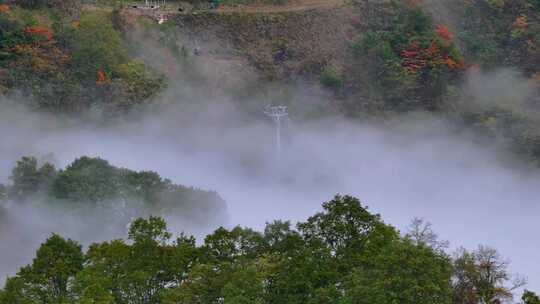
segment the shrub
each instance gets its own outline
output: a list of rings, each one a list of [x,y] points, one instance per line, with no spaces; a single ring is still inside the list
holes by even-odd
[[[421,7],[417,5],[409,5],[393,1],[393,5],[386,18],[391,21],[387,25],[372,27],[351,43],[351,50],[358,59],[363,60],[363,67],[370,69],[369,74],[378,75],[370,84],[378,91],[392,108],[396,109],[397,103],[404,105],[409,102],[403,100],[421,98],[426,101],[422,103],[414,102],[416,107],[420,106],[426,109],[434,109],[434,101],[444,94],[445,84],[451,76],[464,67],[463,58],[453,42],[454,36],[447,26],[441,25],[435,27],[430,17],[422,11]]]
[[[73,63],[76,70],[76,74],[79,79],[95,82],[96,74],[99,70],[103,70],[106,74],[110,74],[117,65],[127,62],[127,51],[123,48],[120,34],[114,29],[111,21],[107,14],[99,13],[88,13],[81,16],[79,29],[73,31],[70,41],[73,52]]]
[[[151,71],[142,63],[132,61],[127,63],[121,64],[116,67],[113,72],[117,77],[121,78],[124,84],[124,88],[130,99],[135,101],[144,100],[151,97],[161,90],[165,84],[165,79],[157,75]]]
[[[45,6],[47,4],[47,0],[21,0],[17,2],[21,7],[26,8],[37,8]]]
[[[486,0],[490,8],[497,10],[502,10],[505,6],[505,0]]]
[[[342,88],[344,83],[342,72],[336,67],[334,66],[327,66],[322,72],[320,80],[322,85],[326,87],[331,89],[338,90]]]

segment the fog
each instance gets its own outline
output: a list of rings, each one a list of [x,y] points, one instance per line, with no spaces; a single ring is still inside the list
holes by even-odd
[[[449,240],[453,248],[462,246],[473,250],[480,243],[494,247],[511,260],[511,271],[528,277],[530,289],[540,290],[540,270],[537,259],[540,244],[537,233],[540,228],[540,172],[516,160],[502,148],[442,118],[424,113],[414,113],[380,121],[373,119],[351,121],[334,113],[326,98],[327,93],[301,84],[260,84],[255,71],[236,71],[243,63],[195,58],[187,74],[185,66],[159,66],[170,62],[168,53],[155,52],[150,42],[148,49],[139,48],[140,55],[160,70],[167,70],[172,81],[158,103],[123,117],[103,120],[103,111],[97,106],[84,117],[76,119],[51,115],[30,108],[25,100],[15,97],[0,101],[0,183],[8,183],[10,171],[21,156],[32,155],[43,161],[49,161],[62,168],[82,155],[102,157],[114,165],[136,170],[152,170],[176,183],[217,191],[227,203],[228,215],[224,220],[229,226],[240,225],[261,229],[267,221],[278,219],[300,221],[319,210],[322,202],[330,199],[337,193],[354,195],[391,224],[403,230],[413,217],[422,217],[433,223],[441,238]],[[81,212],[43,206],[38,201],[28,207],[10,203],[0,206],[0,279],[14,274],[18,268],[30,262],[37,247],[53,231],[86,243],[126,236],[126,225],[114,225],[114,216],[96,210]],[[471,75],[462,89],[465,102],[475,107],[488,107],[499,97],[514,104],[523,104],[533,92],[518,75],[509,70],[495,73]],[[290,109],[290,118],[284,122],[281,154],[278,161],[273,122],[263,114],[264,104],[286,103]],[[168,225],[176,232],[183,230],[201,237],[218,226],[200,227],[168,217]]]
[[[276,155],[273,123],[263,115],[246,115],[239,105],[227,100],[211,100],[195,115],[180,104],[172,103],[154,111],[115,123],[101,124],[60,119],[5,102],[0,117],[2,136],[0,143],[0,181],[5,182],[16,160],[23,155],[34,155],[62,167],[82,155],[97,156],[107,159],[114,165],[139,170],[153,170],[177,183],[218,191],[228,204],[229,227],[237,224],[261,229],[266,222],[275,219],[302,220],[320,209],[320,204],[337,193],[357,195],[373,212],[381,213],[385,221],[402,229],[416,216],[424,217],[433,223],[441,238],[450,240],[452,245],[474,248],[479,244],[486,244],[494,247],[511,260],[512,271],[528,276],[530,288],[540,290],[540,279],[537,258],[540,205],[540,175],[535,171],[524,171],[495,146],[487,145],[462,129],[443,120],[426,114],[413,114],[381,123],[369,122],[351,122],[337,116],[297,122],[293,114],[283,128],[283,149],[279,163]],[[77,238],[87,243],[125,234],[123,227],[111,228],[110,234],[92,235],[92,228],[104,219],[96,214],[77,214],[36,207],[23,208],[10,204],[3,207],[4,215],[0,226],[1,276],[5,277],[29,261],[38,245],[51,231]],[[198,230],[169,218],[169,224],[177,231],[181,229],[200,236],[213,228]]]

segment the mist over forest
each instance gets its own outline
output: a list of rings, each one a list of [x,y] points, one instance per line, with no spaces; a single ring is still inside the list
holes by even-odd
[[[532,0],[506,1],[477,0],[461,6],[459,1],[330,1],[322,3],[309,0],[261,1],[198,1],[173,1],[151,13],[121,1],[0,1],[0,241],[0,303],[450,303],[454,304],[540,303],[540,268],[538,264],[540,217],[540,2]],[[268,105],[286,105],[288,114],[281,122],[281,149],[277,149],[275,122],[264,113]]]

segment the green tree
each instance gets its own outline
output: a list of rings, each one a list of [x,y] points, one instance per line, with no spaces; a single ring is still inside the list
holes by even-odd
[[[68,303],[73,296],[70,289],[72,281],[77,273],[82,270],[84,258],[80,245],[71,240],[67,240],[55,234],[54,234],[44,242],[37,251],[32,264],[22,268],[17,274],[17,276],[9,279],[5,289],[0,299],[7,301],[2,303]],[[20,298],[14,302],[9,302],[10,299]]]
[[[327,244],[336,256],[342,256],[353,255],[363,250],[366,243],[372,233],[376,232],[381,232],[391,239],[397,237],[397,233],[382,223],[379,215],[375,215],[368,212],[367,208],[363,207],[358,199],[350,196],[341,196],[337,195],[333,200],[323,203],[323,212],[318,213],[311,217],[305,222],[298,224],[298,228],[306,240],[311,241],[321,240]]]
[[[127,274],[127,266],[129,262],[131,248],[121,240],[113,240],[115,241],[105,242],[98,244],[92,244],[89,248],[86,255],[86,261],[84,269],[77,275],[73,285],[74,292],[79,300],[93,303],[98,303],[103,300],[115,303],[126,303],[121,301],[123,291],[121,288]]]
[[[300,245],[304,245],[304,241],[301,236],[297,231],[292,229],[290,221],[282,221],[278,220],[271,223],[266,224],[263,236],[264,243],[268,248],[267,250],[276,254],[282,253],[286,253],[288,249],[295,248]]]
[[[38,164],[36,158],[32,157],[23,157],[21,160],[17,161],[16,165],[12,171],[10,178],[13,184],[9,189],[9,197],[15,199],[23,199],[31,195],[39,192],[48,191],[57,173],[55,167],[48,163],[44,164],[42,167],[38,168]]]
[[[238,289],[246,287],[247,271],[252,275],[254,270],[252,262],[262,255],[263,246],[261,234],[252,230],[238,227],[230,230],[221,227],[205,238],[205,242],[201,249],[200,264],[196,265],[180,288],[170,293],[166,298],[171,303],[201,303],[212,303],[225,299],[225,303],[239,303],[257,298],[261,291],[262,279],[255,277],[249,278],[254,285],[242,292]]]
[[[220,228],[205,238],[204,244],[197,246],[194,238],[182,234],[174,242],[164,220],[158,217],[140,218],[133,221],[129,229],[127,241],[121,240],[92,244],[84,257],[78,244],[54,235],[40,247],[32,264],[22,268],[16,276],[8,279],[4,288],[0,293],[0,304],[71,303],[98,304],[205,304],[209,303],[250,304],[383,304],[392,303],[415,304],[495,304],[511,298],[512,291],[521,284],[508,285],[510,278],[506,270],[507,265],[494,250],[484,247],[472,252],[463,251],[453,260],[437,246],[438,242],[430,226],[415,220],[407,236],[401,237],[394,228],[383,223],[379,216],[369,213],[356,198],[338,195],[332,200],[323,204],[323,210],[298,225],[298,230],[292,229],[289,222],[277,221],[267,224],[263,234],[247,228],[236,227],[231,230]],[[526,291],[522,298],[525,304],[538,304],[539,299],[534,293]],[[141,180],[159,183],[160,179],[151,174]]]
[[[289,222],[277,221],[266,225],[264,236],[265,243],[268,247],[266,279],[267,283],[265,297],[266,303],[334,303],[341,297],[336,287],[342,274],[340,274],[330,248],[327,244],[318,239],[312,238],[309,242],[299,233],[291,228]]]
[[[238,267],[231,275],[227,283],[223,288],[222,295],[223,293],[224,304],[264,304],[264,273],[257,269],[256,265],[244,265],[244,267]]]
[[[0,184],[0,202],[1,202],[7,199],[7,188],[4,184]]]
[[[42,7],[46,5],[48,1],[49,0],[21,0],[18,4],[25,8],[30,8],[32,9]]]
[[[339,69],[334,66],[327,66],[322,72],[320,77],[320,81],[322,85],[328,88],[335,90],[340,90],[343,86],[344,82],[342,73]]]
[[[58,199],[65,199],[83,202],[87,201],[92,202],[96,202],[108,200],[116,197],[120,191],[121,187],[118,170],[106,161],[99,158],[81,157],[68,166],[65,170],[60,171],[52,186],[52,190],[51,194]]]
[[[23,280],[19,277],[13,277],[11,278],[7,278],[5,285],[3,290],[0,290],[0,304],[33,304],[37,302],[32,301],[31,297],[25,293],[24,289],[25,285]]]
[[[73,62],[78,79],[95,82],[96,78],[96,73],[101,70],[106,74],[111,75],[115,69],[119,64],[127,62],[127,51],[123,48],[121,37],[118,31],[115,30],[111,21],[108,15],[101,12],[87,12],[80,17],[80,28],[73,32],[73,36],[71,40],[71,47],[73,54]]]
[[[339,299],[340,294],[335,289],[342,275],[339,271],[334,259],[329,248],[318,243],[306,243],[301,238],[291,235],[289,240],[284,240],[291,246],[282,251],[271,252],[270,259],[273,264],[267,280],[268,282],[267,291],[265,296],[267,303],[289,303],[293,304],[308,303],[318,303],[324,295],[329,293],[334,295],[335,299]],[[320,302],[321,303],[333,303],[331,302]]]
[[[9,50],[16,45],[19,44],[28,42],[28,37],[23,34],[23,30],[25,25],[22,20],[14,20],[4,13],[0,13],[0,66],[4,66],[5,62],[13,58],[14,60],[15,54]]]
[[[143,245],[150,244],[154,245],[159,244],[164,244],[170,239],[171,235],[167,230],[167,226],[165,222],[162,218],[156,217],[151,216],[148,220],[141,218],[136,219],[133,223],[131,223],[128,235],[130,240],[134,241],[134,245]]]
[[[524,304],[540,304],[540,297],[537,296],[534,292],[527,290],[525,290],[522,296],[522,300]]]
[[[236,227],[230,231],[220,226],[213,234],[209,235],[205,238],[205,244],[204,248],[209,260],[216,260],[222,262],[234,262],[240,259],[246,258],[251,259],[258,257],[262,253],[263,247],[262,239],[263,239],[261,234],[251,229]]]
[[[109,291],[105,289],[99,284],[93,284],[95,285],[90,285],[85,288],[77,303],[84,304],[116,304],[113,295]]]
[[[165,78],[161,75],[159,75],[141,62],[132,61],[127,63],[123,63],[115,66],[114,75],[122,80],[122,85],[123,91],[127,94],[127,98],[132,102],[138,102],[142,100],[147,100],[153,96],[163,88],[165,87]]]
[[[423,244],[416,245],[407,240],[394,240],[376,252],[371,252],[365,256],[364,264],[354,270],[345,282],[345,295],[343,304],[395,303],[409,304],[437,304],[452,303],[451,275],[452,271],[450,260],[445,254],[438,252]]]
[[[159,200],[162,193],[167,190],[168,185],[169,187],[168,181],[163,180],[157,173],[149,171],[136,172],[128,170],[122,170],[123,178],[129,189],[129,190],[134,197],[139,197],[148,203],[154,203]]]
[[[77,277],[75,284],[75,289],[80,298],[89,301],[110,301],[114,297],[114,302],[119,304],[146,303],[159,303],[169,289],[179,286],[186,278],[199,254],[195,244],[195,239],[191,237],[180,236],[173,244],[167,244],[171,236],[163,219],[154,217],[147,219],[136,219],[130,227],[129,233],[130,245],[120,240],[91,245],[87,255],[88,262],[85,268]]]

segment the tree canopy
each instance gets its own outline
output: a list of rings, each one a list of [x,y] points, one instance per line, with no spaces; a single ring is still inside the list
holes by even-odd
[[[494,250],[483,247],[472,253],[464,251],[453,259],[437,247],[402,236],[391,226],[384,223],[379,215],[373,214],[355,198],[348,196],[337,196],[323,204],[323,210],[293,228],[289,222],[277,221],[267,224],[263,232],[240,227],[217,229],[199,244],[192,237],[181,234],[174,240],[163,219],[158,217],[140,218],[131,223],[127,240],[115,240],[92,244],[84,254],[76,242],[53,235],[37,250],[35,259],[7,281],[0,293],[0,303],[113,303],[117,304],[146,303],[231,303],[236,304],[267,303],[404,304],[463,304],[496,303],[510,296],[509,276],[502,260]],[[527,290],[522,299],[527,304],[538,304],[538,296]],[[485,268],[487,260],[493,268]]]
[[[151,171],[135,171],[114,166],[104,159],[83,156],[75,160],[64,169],[57,170],[54,165],[47,163],[39,164],[35,157],[28,156],[20,159],[13,168],[10,178],[11,184],[0,186],[0,200],[8,200],[23,204],[28,204],[37,201],[52,205],[63,204],[70,205],[69,209],[102,208],[111,208],[111,212],[120,210],[126,219],[151,214],[175,216],[196,223],[224,222],[225,214],[225,203],[216,192],[201,190],[175,184]]]

